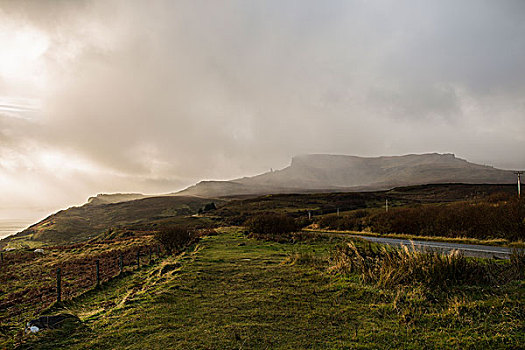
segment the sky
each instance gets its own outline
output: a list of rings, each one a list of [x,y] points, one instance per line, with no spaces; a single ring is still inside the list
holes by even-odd
[[[84,203],[89,196],[103,192],[165,193],[175,191],[204,179],[229,179],[284,168],[296,154],[324,153],[372,156],[435,152],[450,153],[473,162],[509,169],[525,169],[525,0],[415,0],[339,1],[281,0],[229,1],[225,0],[121,1],[0,0],[0,219],[26,217],[34,220],[58,209]]]

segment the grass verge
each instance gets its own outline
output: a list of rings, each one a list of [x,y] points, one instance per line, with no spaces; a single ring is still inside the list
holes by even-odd
[[[471,244],[493,246],[499,246],[513,248],[525,248],[525,242],[521,241],[510,241],[502,238],[494,239],[480,239],[464,237],[453,237],[431,236],[426,236],[403,234],[387,233],[383,234],[366,231],[354,231],[338,230],[316,229],[302,229],[307,232],[331,233],[336,234],[355,235],[377,237],[396,238],[401,239],[414,240],[427,241],[446,242],[464,244]]]

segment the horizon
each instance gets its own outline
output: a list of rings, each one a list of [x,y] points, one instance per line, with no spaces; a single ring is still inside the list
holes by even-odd
[[[251,176],[288,166],[293,155],[318,153],[372,157],[432,153],[452,153],[472,163],[514,170],[525,168],[525,116],[525,20],[525,4],[518,0],[420,3],[414,0],[400,2],[385,0],[370,4],[360,1],[221,2],[189,1],[172,2],[160,0],[151,2],[90,0],[74,2],[0,0],[0,193],[0,219],[34,218],[83,203],[96,193],[165,193],[181,190],[206,179],[225,180]]]
[[[154,193],[132,192],[103,192],[95,193],[86,198],[83,202],[55,209],[37,209],[33,208],[34,215],[28,215],[29,212],[25,208],[21,210],[22,216],[11,215],[10,218],[4,217],[0,217],[0,240],[6,237],[17,233],[31,225],[36,223],[59,211],[68,209],[75,206],[80,206],[86,204],[92,198],[105,195],[133,194],[154,197],[175,194],[190,188],[203,182],[214,182],[231,181],[253,177],[270,172],[268,171],[263,173],[243,176],[233,179],[202,179],[188,186],[177,189],[164,192]],[[352,157],[366,159],[391,158],[411,156],[422,156],[431,155],[448,156],[468,162],[470,164],[475,164],[465,159],[458,157],[453,153],[443,153],[431,152],[429,153],[412,153],[397,155],[366,157],[344,154],[333,154],[321,153],[299,154],[291,157],[289,164],[285,167],[280,169],[272,169],[273,172],[282,170],[292,165],[293,158],[305,156],[323,156]],[[476,164],[496,169],[496,170],[513,171],[512,169],[500,169],[487,164]],[[391,189],[406,186],[395,186],[390,188]],[[427,183],[430,184],[440,184],[438,183]]]

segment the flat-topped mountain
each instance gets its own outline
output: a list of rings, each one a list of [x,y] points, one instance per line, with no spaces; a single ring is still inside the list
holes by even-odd
[[[463,159],[456,158],[454,154],[432,154],[415,154],[400,156],[364,157],[341,155],[313,154],[293,157],[291,165],[281,170],[266,173],[252,177],[246,177],[229,181],[203,181],[180,192],[178,194],[212,197],[257,194],[327,191],[381,190],[401,186],[444,183],[501,184],[515,182],[515,177],[512,171],[498,169],[488,166],[471,163]]]
[[[225,203],[215,197],[250,196],[271,194],[370,191],[377,191],[391,189],[395,187],[431,184],[459,183],[468,184],[513,184],[516,178],[512,171],[502,170],[487,166],[470,163],[451,154],[434,154],[428,154],[370,158],[353,156],[316,154],[296,156],[288,167],[256,176],[227,181],[204,181],[177,193],[162,195],[146,195],[135,193],[100,194],[90,198],[85,205],[71,208],[58,212],[20,232],[1,241],[0,246],[22,242],[55,244],[85,240],[101,234],[114,227],[132,225],[138,227],[171,220],[185,220],[185,216],[194,214],[212,200],[217,203]]]

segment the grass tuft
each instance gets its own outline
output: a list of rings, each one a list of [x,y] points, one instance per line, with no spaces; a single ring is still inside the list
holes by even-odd
[[[448,254],[442,254],[437,252],[417,251],[412,247],[405,246],[400,249],[394,249],[383,246],[367,245],[358,245],[350,242],[344,245],[337,246],[333,255],[330,271],[348,274],[357,273],[362,281],[366,283],[374,283],[382,287],[390,287],[418,284],[435,289],[444,290],[452,286],[467,285],[496,285],[522,279],[525,263],[524,254],[518,251],[514,251],[510,262],[486,261],[465,257],[458,251]]]

